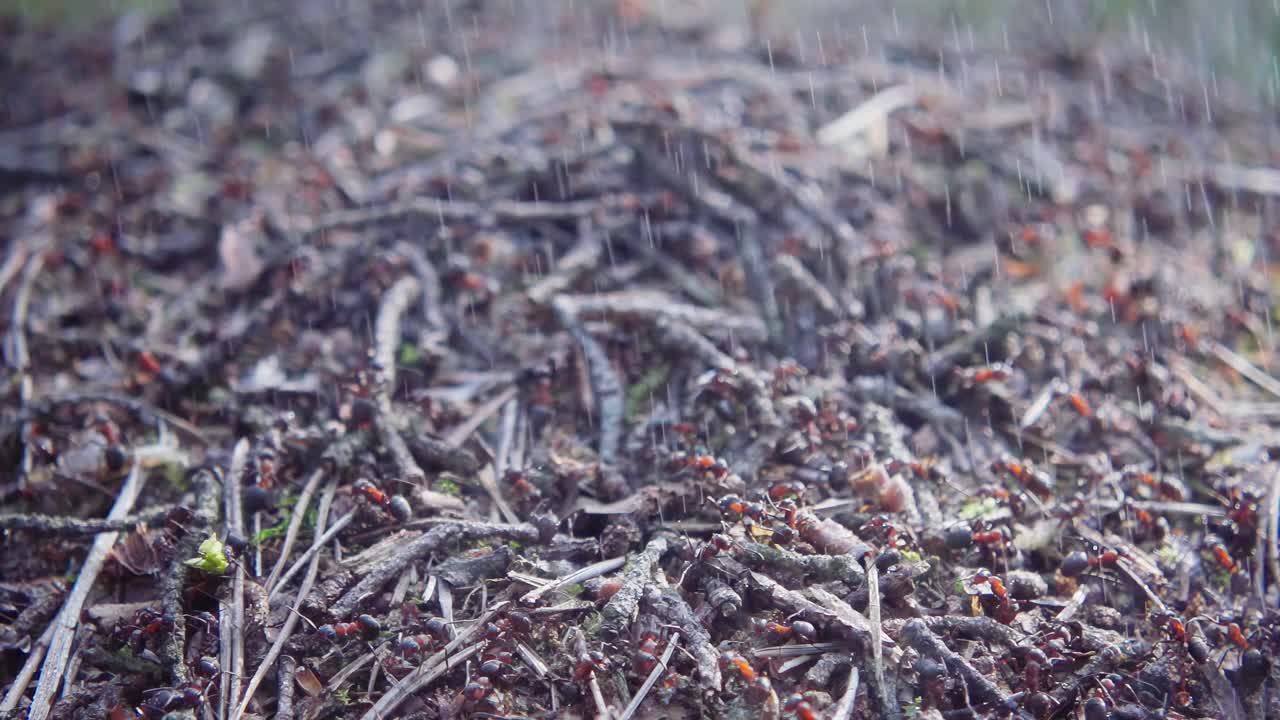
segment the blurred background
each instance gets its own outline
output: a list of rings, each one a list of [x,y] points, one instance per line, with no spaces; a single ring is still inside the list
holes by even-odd
[[[901,34],[918,43],[1016,49],[1021,46],[1082,51],[1101,43],[1126,42],[1155,50],[1157,54],[1176,56],[1199,70],[1219,74],[1274,99],[1280,73],[1280,0],[933,0],[462,0],[407,0],[401,4],[463,7],[490,4],[526,12],[534,20],[588,12],[604,4],[626,6],[626,11],[658,17],[675,29],[705,25],[710,19],[728,28],[755,28],[772,37],[838,28],[848,33]],[[130,12],[179,14],[207,4],[190,0],[0,0],[0,15],[38,26],[54,25],[90,31],[108,18]],[[338,19],[366,3],[346,0],[313,0],[306,4],[325,8]],[[275,0],[251,3],[256,7],[289,4]],[[226,0],[226,4],[251,5],[245,0]]]

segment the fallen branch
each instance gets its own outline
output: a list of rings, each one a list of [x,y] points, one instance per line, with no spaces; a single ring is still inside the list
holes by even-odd
[[[606,352],[586,330],[579,316],[580,309],[574,300],[566,296],[561,295],[554,297],[551,304],[553,310],[563,327],[568,330],[581,347],[587,366],[596,404],[596,417],[599,427],[598,453],[602,466],[611,467],[616,464],[624,411],[622,384]],[[609,495],[622,496],[627,488],[609,488]]]
[[[107,532],[96,537],[61,610],[52,625],[54,629],[40,674],[35,694],[27,716],[33,720],[43,720],[49,716],[55,694],[62,681],[83,606],[118,536],[118,532]],[[147,474],[136,464],[127,477],[107,517],[111,520],[118,520],[127,516],[145,485]]]
[[[521,603],[528,605],[537,605],[543,597],[549,594],[571,586],[611,572],[623,566],[626,561],[626,557],[618,557],[591,564],[532,590],[521,597]]]
[[[320,555],[314,554],[310,563],[294,602],[278,635],[249,681],[239,705],[231,716],[231,720],[239,720],[244,714],[258,687],[292,635],[300,617],[300,609],[313,587],[319,568]],[[336,480],[331,480],[319,505],[316,523],[317,536],[313,546],[319,544],[337,488]]]
[[[482,650],[487,643],[483,640],[470,644],[483,633],[487,623],[511,603],[501,600],[493,605],[468,628],[459,634],[442,649],[424,661],[412,672],[392,687],[362,716],[361,720],[379,720],[393,716],[393,712],[406,699],[426,687],[447,672],[462,665],[468,659]]]
[[[226,717],[235,698],[239,697],[240,685],[243,680],[244,614],[244,591],[245,583],[243,563],[238,562],[234,564],[231,599],[229,603],[224,601],[219,603],[219,638],[221,681],[219,685],[219,717]],[[235,445],[224,485],[224,512],[225,528],[228,535],[244,539],[244,524],[240,492],[244,477],[249,468],[249,457],[250,444],[247,438],[243,438]]]
[[[622,636],[630,626],[637,614],[640,600],[647,585],[651,583],[655,567],[669,548],[666,537],[659,535],[650,540],[642,551],[628,559],[622,574],[622,584],[601,610],[602,623],[600,629],[601,636],[607,640],[613,640]]]
[[[696,662],[697,672],[703,688],[718,692],[722,687],[722,679],[718,661],[719,655],[705,627],[685,600],[681,597],[676,589],[667,587],[661,589],[651,586],[646,589],[645,600],[651,606],[653,613],[665,622],[674,625],[685,634]]]
[[[290,510],[290,519],[280,551],[280,555],[263,587],[269,593],[273,590],[283,571],[299,532],[313,495],[319,487],[324,475],[324,468],[320,468],[311,473],[293,506]],[[317,528],[316,532],[322,534],[324,530]]]
[[[1004,695],[997,686],[980,673],[965,659],[948,648],[929,628],[923,620],[917,618],[908,621],[903,627],[900,638],[903,643],[913,648],[921,655],[945,664],[949,671],[957,674],[963,679],[972,699],[980,703],[1003,707],[1005,700]]]
[[[409,564],[421,560],[437,550],[459,542],[479,540],[512,540],[533,545],[540,541],[540,533],[531,525],[508,525],[458,521],[438,526],[403,544],[398,551],[369,569],[354,586],[328,608],[329,616],[336,618],[348,618],[361,602],[375,593]]]

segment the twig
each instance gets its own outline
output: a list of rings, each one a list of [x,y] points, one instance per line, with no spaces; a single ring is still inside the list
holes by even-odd
[[[76,581],[52,626],[54,630],[40,674],[38,683],[28,716],[34,720],[45,720],[51,710],[53,698],[63,677],[82,608],[118,536],[118,532],[108,532],[97,536],[78,574]],[[127,516],[145,485],[148,473],[143,473],[136,464],[128,475],[107,517],[111,520],[117,520]]]
[[[354,510],[339,518],[322,536],[319,542],[315,544],[299,557],[295,562],[279,579],[274,589],[268,593],[268,603],[270,604],[282,589],[287,586],[289,579],[308,563],[321,548],[338,535],[340,531],[355,518]]]
[[[1266,503],[1268,510],[1266,520],[1267,525],[1266,540],[1266,554],[1270,576],[1270,581],[1273,586],[1280,586],[1280,464],[1278,464],[1271,477]]]
[[[680,639],[680,633],[675,631],[670,638],[662,655],[630,702],[616,720],[629,720],[636,712],[653,686],[665,671]]]
[[[613,571],[623,566],[626,560],[624,556],[596,562],[532,590],[521,597],[521,602],[527,605],[535,605],[546,595]]]
[[[308,221],[297,218],[289,218],[290,227],[285,229],[312,235],[334,229],[355,228],[400,221],[410,218],[437,220],[442,224],[448,222],[471,221],[483,226],[494,226],[517,223],[534,223],[577,219],[618,205],[625,197],[606,196],[582,201],[560,202],[527,202],[503,200],[486,205],[460,201],[421,197],[374,207],[330,212]]]
[[[194,555],[200,542],[204,539],[217,520],[219,504],[214,471],[202,468],[191,475],[191,484],[194,495],[193,515],[187,535],[175,550],[167,571],[161,582],[160,594],[165,613],[173,623],[173,631],[166,634],[160,645],[160,655],[168,670],[170,683],[176,688],[189,681],[185,655],[186,625],[183,594],[189,569],[184,561]]]
[[[1258,368],[1243,357],[1216,341],[1210,339],[1205,341],[1210,352],[1220,361],[1273,396],[1280,397],[1280,382]]]
[[[498,486],[493,464],[487,464],[481,468],[477,474],[481,487],[485,490],[505,521],[514,524],[520,523],[521,519],[506,500]]]
[[[280,551],[280,555],[263,587],[269,593],[273,590],[283,571],[304,520],[306,513],[313,495],[319,487],[324,475],[324,468],[317,468],[308,478],[290,512],[290,519]],[[318,533],[323,532],[317,528]]]
[[[394,685],[362,716],[361,720],[379,720],[393,716],[393,711],[405,700],[447,672],[459,666],[469,658],[482,650],[486,643],[482,640],[469,645],[482,633],[487,623],[510,604],[506,601],[500,601],[493,605],[468,628],[459,634],[441,650],[426,660],[398,684]],[[457,649],[466,645],[462,650]]]
[[[30,683],[42,665],[42,660],[46,657],[56,624],[51,623],[28,651],[27,657],[21,669],[10,686],[3,700],[0,704],[0,713],[7,713],[15,710]]]
[[[411,304],[420,289],[418,281],[412,276],[404,276],[383,294],[376,317],[374,336],[374,359],[379,377],[379,400],[384,405],[383,410],[389,412],[389,401],[395,390],[397,351],[400,345],[401,329],[401,317]]]
[[[449,446],[457,447],[462,445],[479,426],[500,409],[503,405],[517,394],[517,388],[509,387],[486,402],[472,412],[466,421],[449,431],[444,438],[444,443]],[[474,457],[470,457],[475,466],[468,472],[462,473],[468,475],[480,468]]]
[[[616,462],[624,410],[622,385],[606,352],[587,331],[581,322],[577,303],[567,296],[561,295],[552,299],[552,308],[560,322],[579,344],[587,364],[592,387],[596,400],[596,416],[599,427],[598,452],[602,465],[613,466]]]
[[[0,515],[0,530],[37,532],[43,537],[75,537],[100,533],[131,530],[140,524],[152,524],[162,521],[172,511],[172,507],[165,507],[139,515],[132,515],[118,520],[102,519],[84,519],[73,517],[36,514],[10,514]]]
[[[686,635],[691,650],[696,662],[697,672],[703,688],[710,691],[720,691],[722,687],[722,678],[718,661],[719,654],[712,643],[709,633],[692,609],[675,588],[667,587],[661,589],[651,586],[646,589],[645,598],[656,616],[676,626]]]
[[[607,640],[612,640],[622,636],[636,616],[644,589],[652,580],[654,568],[668,549],[668,542],[665,536],[659,535],[650,540],[643,550],[629,558],[623,571],[622,584],[601,610],[602,623],[600,630],[601,636]]]
[[[942,662],[946,665],[949,671],[960,675],[969,691],[970,696],[980,703],[1003,704],[1004,698],[998,687],[979,672],[965,659],[951,650],[931,631],[923,620],[917,618],[906,622],[900,636],[902,642],[912,647],[923,656]]]
[[[603,696],[595,670],[591,669],[588,676],[588,685],[597,711],[596,720],[612,720],[613,716]],[[566,643],[571,642],[578,657],[586,656],[588,651],[584,635],[579,627],[574,626],[570,628],[566,634]]]
[[[278,697],[275,720],[293,720],[293,711],[295,688],[294,674],[297,667],[296,660],[291,656],[285,655],[281,657],[278,667],[277,679],[278,689]]]
[[[220,602],[219,638],[221,679],[220,684],[218,718],[224,718],[230,710],[231,704],[240,695],[240,685],[243,680],[244,571],[241,563],[235,563],[234,573],[230,603]],[[240,493],[243,477],[249,467],[248,459],[250,444],[247,438],[242,438],[234,448],[224,485],[224,506],[225,526],[227,534],[244,538],[244,524]]]
[[[798,574],[817,582],[840,581],[852,588],[861,587],[865,581],[865,572],[859,565],[854,555],[846,550],[832,549],[842,554],[820,554],[806,555],[784,548],[756,543],[745,543],[737,560],[751,568],[767,568]],[[840,527],[833,520],[825,521]]]
[[[455,522],[436,527],[403,544],[397,552],[373,567],[349,590],[329,608],[330,615],[337,618],[347,618],[363,600],[374,593],[409,564],[420,560],[440,548],[456,542],[480,539],[499,540],[513,540],[531,544],[539,541],[538,530],[530,525],[507,525],[471,522]]]
[[[27,260],[14,300],[9,326],[10,330],[5,349],[7,363],[18,373],[25,373],[30,361],[26,340],[26,329],[30,300],[35,281],[44,266],[45,252],[41,249]]]
[[[866,558],[866,586],[868,590],[868,618],[871,628],[871,640],[872,670],[875,691],[880,700],[882,715],[888,718],[896,718],[900,713],[896,699],[896,694],[890,692],[886,686],[884,676],[884,665],[882,641],[883,636],[878,569],[874,558],[869,553]],[[836,717],[841,717],[837,712]]]
[[[630,290],[620,292],[585,295],[562,295],[552,300],[553,309],[559,301],[579,319],[594,316],[630,318],[651,322],[664,318],[691,326],[703,332],[744,342],[760,342],[767,338],[767,330],[756,317],[700,307],[680,302],[665,292],[649,290]],[[566,324],[566,329],[574,330]]]
[[[845,693],[834,709],[832,715],[832,720],[847,720],[851,717],[855,704],[859,682],[859,671],[856,665],[851,667]]]
[[[298,622],[300,609],[310,592],[319,570],[319,554],[314,554],[310,563],[294,603],[277,637],[249,681],[239,705],[232,716],[232,720],[238,720],[242,717],[253,697],[254,693],[291,636]],[[319,505],[315,531],[322,534],[327,521],[332,502],[337,489],[336,480],[331,480]],[[321,540],[318,534],[316,542]],[[317,472],[313,477],[319,477]]]
[[[913,105],[918,99],[917,89],[909,85],[896,85],[882,90],[831,122],[818,129],[816,136],[819,143],[830,146],[844,145],[877,123],[882,123],[895,111]]]

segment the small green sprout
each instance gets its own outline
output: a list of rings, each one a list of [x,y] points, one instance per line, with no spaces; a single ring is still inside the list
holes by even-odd
[[[198,548],[199,556],[185,561],[186,565],[211,574],[221,574],[227,571],[228,565],[223,543],[212,533],[208,538],[201,542]]]

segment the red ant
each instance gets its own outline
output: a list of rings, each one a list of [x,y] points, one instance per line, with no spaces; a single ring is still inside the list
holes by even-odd
[[[792,714],[799,720],[818,720],[818,715],[809,701],[805,699],[803,695],[797,694],[792,694],[783,705],[783,712]]]
[[[788,498],[794,498],[798,499],[803,497],[806,491],[806,487],[802,482],[796,481],[783,481],[772,484],[768,491],[768,496],[771,501],[778,502]]]
[[[1114,567],[1123,554],[1122,552],[1108,549],[1096,555],[1091,556],[1083,551],[1075,551],[1067,555],[1060,565],[1059,571],[1065,577],[1076,577],[1089,568],[1098,569]]]
[[[339,638],[353,637],[358,634],[366,639],[374,639],[381,631],[381,624],[369,614],[363,614],[358,617],[356,622],[327,624],[317,628],[317,633],[329,641],[335,641]]]
[[[412,509],[407,499],[402,495],[389,496],[367,479],[359,478],[353,485],[353,490],[366,498],[369,502],[383,507],[399,522],[407,522],[412,516]]]
[[[130,623],[118,625],[112,632],[113,641],[119,646],[127,645],[136,656],[143,652],[148,639],[171,631],[174,627],[173,621],[158,611],[150,607],[143,607],[136,611]]]
[[[967,386],[981,385],[993,382],[1001,382],[1011,378],[1012,370],[1006,363],[994,363],[984,367],[963,370],[961,374],[962,382]]]
[[[772,641],[779,642],[792,638],[804,642],[811,642],[815,639],[817,632],[815,627],[812,623],[802,620],[795,620],[788,624],[765,620],[758,618],[752,618],[752,629],[758,634],[767,635]]]
[[[651,672],[658,662],[659,644],[659,636],[653,631],[642,632],[638,646],[632,655],[633,668],[639,675],[646,675]]]
[[[1069,403],[1076,412],[1084,418],[1088,419],[1093,417],[1093,410],[1081,394],[1077,393],[1068,393],[1067,398]]]
[[[586,682],[596,671],[602,671],[608,667],[608,661],[604,654],[598,651],[591,651],[581,656],[580,656],[574,666],[572,674],[574,682],[579,683]]]
[[[493,683],[489,677],[481,676],[466,684],[460,694],[463,708],[471,712],[484,711],[497,713],[502,710],[502,703],[494,692]]]
[[[1052,496],[1053,490],[1053,484],[1051,478],[1045,473],[1024,462],[1020,462],[1010,456],[1006,456],[1000,459],[993,461],[991,467],[994,472],[1005,472],[1014,478],[1026,489],[1046,500]]]
[[[722,669],[727,669],[731,667],[748,683],[754,682],[757,677],[757,672],[747,659],[738,653],[730,652],[721,653],[719,663]]]
[[[1215,560],[1227,573],[1234,573],[1238,570],[1238,566],[1225,546],[1220,543],[1213,543],[1209,549]]]
[[[529,504],[536,504],[542,497],[542,490],[530,481],[523,470],[512,468],[506,470],[503,477],[504,481],[511,486],[514,494],[519,501]]]
[[[980,571],[970,579],[971,594],[979,597],[985,611],[998,621],[1008,625],[1017,616],[1017,610],[1012,603],[1002,579],[997,576]]]

